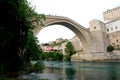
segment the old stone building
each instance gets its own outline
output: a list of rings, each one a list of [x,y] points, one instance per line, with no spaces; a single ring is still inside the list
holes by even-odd
[[[104,12],[103,14],[104,18],[104,21],[106,25],[106,29],[107,35],[109,40],[108,40],[110,45],[115,46],[113,47],[117,50],[120,50],[120,6],[115,8],[114,8]]]
[[[70,41],[72,44],[76,52],[82,52],[83,51],[83,47],[82,44],[77,36],[75,36],[71,39],[70,40]]]
[[[107,39],[106,28],[105,24],[101,21],[100,20],[92,19],[94,20],[90,21],[89,25],[90,23],[90,31],[92,35],[93,37],[94,35],[94,39],[92,39],[96,41],[93,41],[93,44],[99,47],[95,47],[97,48],[94,50],[97,50],[93,52],[106,52],[106,49],[108,45]]]
[[[103,22],[99,20],[94,19],[91,21],[90,21],[89,25],[90,23],[90,28],[88,29],[91,33],[95,41],[93,41],[93,44],[97,46],[98,46],[95,50],[99,51],[97,53],[93,52],[91,54],[87,53],[89,54],[82,54],[78,52],[76,54],[72,55],[71,60],[76,61],[86,60],[89,61],[95,61],[99,60],[97,61],[110,60],[116,60],[120,59],[120,6],[112,9],[106,10],[108,11],[103,12],[104,22]],[[115,52],[114,50],[112,54],[108,53],[110,52],[106,52],[107,50],[106,51],[107,46],[108,46],[110,45],[114,46],[115,50]],[[79,40],[77,38],[73,38],[73,40],[70,40],[74,42],[73,44],[77,44],[75,45],[77,46]],[[105,48],[101,48],[101,46],[103,47]],[[103,52],[105,53],[102,53]]]
[[[120,20],[120,6],[117,7],[112,9],[108,9],[107,11],[103,12],[103,15],[105,23],[108,22],[115,21],[116,20]]]
[[[120,31],[115,32],[111,33],[107,36],[109,37],[109,41],[110,45],[114,46],[115,50],[120,50]]]
[[[114,48],[117,50],[120,50],[120,6],[118,7],[112,9],[106,10],[108,11],[103,12],[104,22],[103,22],[99,20],[94,19],[89,22],[90,26],[89,30],[94,37],[97,42],[98,43],[92,43],[94,44],[98,46],[102,45],[100,46],[105,47],[105,48],[100,49],[102,48],[98,47],[99,48],[95,50],[100,51],[106,51],[107,46],[111,45],[115,47]],[[71,39],[71,41],[73,44],[76,50],[78,50],[78,53],[79,51],[82,47],[82,43],[80,41],[77,37],[78,36],[74,37]],[[99,43],[103,43],[104,44],[99,44]],[[78,48],[79,46],[79,50]],[[105,49],[103,50],[101,49]]]
[[[107,46],[111,45],[114,46],[115,50],[120,50],[120,6],[112,9],[106,10],[108,11],[103,12],[104,22],[103,22],[99,20],[94,19],[90,21],[90,27],[88,29],[94,37],[95,39],[93,40],[98,41],[92,44],[94,44],[99,47],[96,49],[94,49],[100,52],[103,51],[103,52],[107,51]],[[72,43],[74,47],[74,49],[78,52],[76,53],[82,52],[83,47],[82,44],[77,36],[75,36],[71,39],[70,40]],[[105,48],[101,48],[101,46],[103,47]],[[104,44],[101,44],[102,43]]]

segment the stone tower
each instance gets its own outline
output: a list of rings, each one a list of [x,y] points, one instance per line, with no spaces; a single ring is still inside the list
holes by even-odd
[[[106,10],[108,11],[103,12],[104,22],[109,22],[117,20],[120,20],[120,6],[115,8],[111,9]]]
[[[94,50],[94,52],[98,52],[103,53],[107,51],[106,47],[107,49],[107,40],[106,27],[104,23],[98,20],[92,19],[94,20],[90,21],[89,25],[90,23],[90,31],[92,35],[93,39],[93,45],[95,45]]]

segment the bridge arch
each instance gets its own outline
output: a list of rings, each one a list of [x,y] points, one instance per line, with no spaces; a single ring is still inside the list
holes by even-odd
[[[45,27],[53,25],[59,25],[57,24],[62,25],[70,29],[71,30],[77,35],[81,42],[83,46],[83,51],[86,53],[90,53],[92,50],[91,42],[92,44],[90,32],[85,28],[80,25],[74,21],[70,19],[65,17],[55,16],[46,16],[45,26],[40,27],[42,26],[37,26],[35,30],[34,28],[34,32],[36,36],[40,30]]]

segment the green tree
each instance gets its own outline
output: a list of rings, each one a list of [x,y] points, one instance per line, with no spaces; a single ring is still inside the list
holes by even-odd
[[[70,60],[71,55],[75,54],[76,52],[74,49],[74,48],[71,42],[68,42],[66,45],[65,51],[66,55],[66,57],[67,59],[65,60]]]
[[[111,45],[110,44],[107,48],[108,53],[109,52],[112,52],[114,49],[115,48]]]
[[[44,53],[40,54],[40,58],[38,59],[43,60],[61,60],[59,61],[63,60],[63,55],[59,52],[54,51],[52,52],[42,52]]]
[[[66,55],[70,56],[74,54],[76,51],[75,51],[73,46],[71,42],[68,42],[65,49]]]
[[[32,23],[36,22],[38,26],[39,24],[44,25],[41,23],[43,19],[44,21],[45,19],[45,17],[42,13],[41,15],[36,13],[32,8],[28,6],[28,4],[26,0],[0,0],[0,12],[1,10],[0,17],[0,49],[0,72],[10,72],[8,73],[19,71],[24,64],[24,61],[26,54],[33,53],[30,46],[34,45],[32,43],[31,45],[33,39],[32,39],[34,35],[32,33],[33,28],[34,30],[35,25]],[[37,45],[35,42],[34,46]],[[28,38],[31,37],[30,39]],[[34,49],[35,51],[35,48]]]
[[[45,46],[49,46],[49,44],[47,43],[42,44]]]
[[[26,56],[25,60],[26,58],[28,63],[30,60],[38,60],[40,55],[41,52],[42,54],[42,49],[41,48],[38,44],[39,41],[38,41],[37,37],[34,36],[33,32],[28,32],[27,42],[26,47],[27,51],[26,54],[25,58]]]

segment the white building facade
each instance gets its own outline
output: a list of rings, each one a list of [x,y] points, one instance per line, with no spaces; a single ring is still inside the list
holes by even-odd
[[[114,46],[115,49],[120,50],[120,6],[115,8],[105,11],[107,12],[105,12],[103,13],[104,19],[104,20],[106,23],[105,22],[106,26],[106,30],[109,42],[110,45]]]

